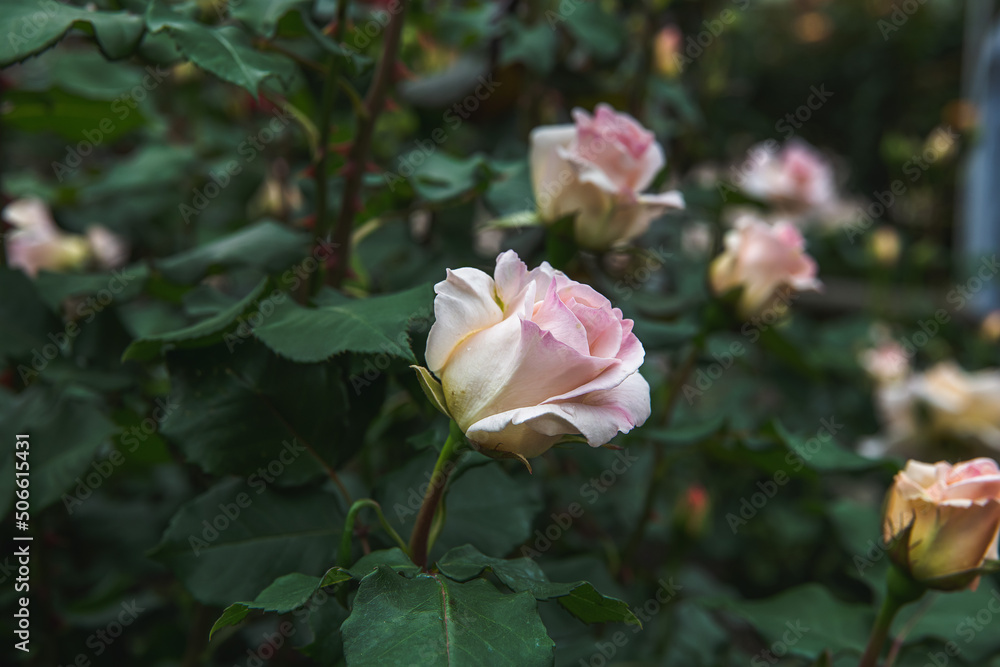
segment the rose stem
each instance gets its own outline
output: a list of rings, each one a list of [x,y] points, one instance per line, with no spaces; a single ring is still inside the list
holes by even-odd
[[[351,546],[356,518],[361,509],[369,507],[375,510],[380,524],[386,532],[404,552],[408,554],[408,548],[406,544],[385,517],[380,506],[375,500],[365,498],[354,502],[347,515],[341,540],[338,561],[339,567],[348,568],[351,564]]]
[[[451,422],[449,435],[440,453],[436,463],[410,538],[409,547],[410,555],[414,563],[422,568],[426,568],[428,553],[428,538],[436,511],[444,494],[447,481],[454,467],[453,462],[459,453],[459,446],[464,443],[464,434],[455,422]]]
[[[887,592],[878,614],[870,637],[864,653],[858,667],[876,667],[882,649],[894,618],[902,607],[918,599],[923,595],[925,589],[895,568],[891,566],[887,576]]]
[[[318,236],[326,241],[331,233],[327,195],[328,157],[331,129],[330,118],[333,111],[339,73],[339,62],[335,54],[329,54],[324,66],[325,78],[319,103],[318,129],[319,133],[317,162],[314,169],[314,176],[316,192],[315,229]],[[347,20],[347,9],[349,0],[339,0],[333,39],[339,45],[343,43],[343,37]],[[322,285],[322,272],[316,272],[312,278],[311,292],[315,293]]]
[[[333,242],[338,254],[328,282],[335,288],[339,286],[347,272],[351,250],[351,239],[358,198],[375,123],[384,106],[389,86],[395,74],[395,68],[399,50],[404,19],[405,2],[401,0],[396,11],[392,13],[385,29],[383,52],[364,102],[364,113],[359,115],[353,141],[351,145],[345,166],[345,179],[340,209],[333,232]]]

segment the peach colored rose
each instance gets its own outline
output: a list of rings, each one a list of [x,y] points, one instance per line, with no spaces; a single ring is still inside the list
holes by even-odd
[[[606,444],[617,434],[642,424],[650,414],[649,386],[637,371],[644,358],[643,346],[632,332],[633,323],[592,287],[575,282],[546,263],[530,271],[512,250],[498,256],[493,278],[474,267],[449,270],[446,280],[436,285],[435,322],[428,336],[426,362],[440,383],[424,369],[418,369],[429,396],[462,428],[468,438],[481,452],[499,457],[512,456],[525,459],[540,455],[567,436],[582,436],[592,447]]]
[[[723,253],[714,260],[710,268],[710,279],[713,290],[719,295],[737,287],[743,287],[739,308],[746,314],[757,312],[769,302],[779,288],[785,287],[797,290],[819,290],[823,284],[816,278],[817,268],[815,261],[805,252],[803,237],[795,226],[785,221],[780,221],[772,225],[751,216],[745,216],[736,222],[735,228],[725,235]]]
[[[902,471],[897,474],[886,500],[883,519],[883,538],[890,547],[890,553],[895,563],[918,582],[942,590],[975,589],[984,563],[997,560],[997,536],[1000,529],[1000,469],[994,459],[980,458],[954,465],[944,462],[930,464],[909,460]]]
[[[14,228],[7,236],[5,244],[9,266],[19,268],[29,275],[35,277],[40,270],[61,271],[82,267],[89,257],[89,248],[85,238],[63,232],[57,227],[46,204],[38,199],[20,199],[9,204],[2,211],[3,220]]]
[[[575,124],[539,127],[532,132],[530,159],[534,192],[540,217],[548,223],[575,213],[574,231],[577,242],[585,248],[599,252],[629,241],[645,232],[651,221],[669,208],[683,208],[684,202],[680,193],[642,194],[665,163],[663,151],[653,134],[628,115],[615,112],[610,106],[597,105],[594,117],[579,109],[573,110]]]
[[[939,432],[974,438],[994,449],[1000,449],[1000,370],[986,370],[970,374],[952,362],[942,362],[914,378],[912,388],[913,396],[926,405],[932,429]]]
[[[792,213],[814,212],[833,205],[837,201],[834,173],[831,164],[811,146],[800,140],[791,140],[780,151],[770,151],[762,146],[752,149],[752,154],[758,157],[756,164],[744,177],[740,187],[748,194]]]

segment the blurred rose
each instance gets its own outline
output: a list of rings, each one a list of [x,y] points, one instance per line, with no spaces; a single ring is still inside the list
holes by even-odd
[[[890,340],[882,343],[877,348],[865,350],[859,357],[860,364],[875,381],[880,384],[890,384],[904,379],[910,374],[909,358],[906,352],[899,343]]]
[[[542,126],[532,131],[530,157],[534,192],[540,215],[547,223],[575,213],[574,233],[578,243],[589,250],[603,251],[615,245],[623,244],[645,232],[652,220],[669,208],[684,208],[681,193],[640,194],[650,183],[665,163],[663,151],[651,133],[626,114],[618,113],[606,105],[598,105],[594,117],[579,109],[574,110],[575,125]]]
[[[1000,370],[987,370],[969,374],[953,362],[942,362],[914,378],[912,389],[914,396],[926,404],[932,427],[942,433],[974,438],[995,449],[1000,449]]]
[[[784,220],[771,225],[749,215],[737,221],[735,228],[727,233],[724,239],[724,252],[714,260],[710,268],[710,279],[713,290],[720,295],[737,287],[743,286],[739,309],[745,314],[754,313],[766,306],[779,288],[786,287],[796,290],[819,290],[823,284],[816,278],[817,264],[804,250],[804,240],[796,227]]]
[[[983,338],[991,342],[996,342],[1000,341],[1000,310],[992,312],[985,317],[981,325],[980,332]]]
[[[100,225],[94,225],[87,228],[86,236],[93,256],[100,268],[108,270],[122,266],[127,262],[130,252],[129,244],[123,238]]]
[[[683,64],[681,50],[683,37],[679,28],[675,25],[668,25],[660,30],[655,37],[654,46],[654,63],[658,72],[668,78],[673,78],[682,72]]]
[[[421,376],[474,445],[488,455],[530,458],[541,454],[566,436],[581,435],[592,446],[602,446],[618,433],[642,424],[650,414],[649,386],[637,370],[644,360],[644,349],[632,331],[633,321],[622,318],[622,313],[591,287],[575,282],[546,263],[529,272],[515,252],[508,251],[498,256],[493,279],[473,267],[448,271],[447,279],[436,285],[435,322],[429,334],[426,351],[427,366],[440,380],[440,386],[424,371]]]
[[[882,226],[874,230],[870,236],[871,250],[872,254],[878,263],[887,266],[892,266],[896,264],[900,254],[901,244],[898,232],[894,228]]]
[[[828,207],[834,206],[837,200],[833,168],[827,160],[811,146],[800,140],[791,140],[779,151],[768,150],[765,144],[750,150],[757,157],[755,166],[744,175],[741,187],[748,194],[789,212],[796,213],[815,213]]]
[[[38,199],[21,199],[13,202],[3,209],[2,218],[15,229],[6,235],[6,252],[9,266],[19,268],[31,276],[36,276],[40,270],[63,271],[83,266],[89,258],[89,245],[83,237],[62,232],[55,224],[46,204]]]
[[[897,474],[886,500],[883,521],[883,538],[890,547],[890,553],[895,563],[917,581],[932,588],[943,590],[975,589],[985,560],[997,560],[997,535],[1000,528],[1000,469],[995,461],[984,457],[953,465],[945,462],[930,464],[909,460],[903,470]]]

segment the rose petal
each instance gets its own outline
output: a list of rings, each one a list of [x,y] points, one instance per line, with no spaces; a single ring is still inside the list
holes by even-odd
[[[494,281],[486,274],[474,268],[461,268],[447,273],[447,279],[435,285],[436,297],[434,301],[435,321],[429,333],[425,355],[429,369],[436,374],[445,366],[454,350],[464,339],[487,327],[502,321],[503,312],[494,299]]]

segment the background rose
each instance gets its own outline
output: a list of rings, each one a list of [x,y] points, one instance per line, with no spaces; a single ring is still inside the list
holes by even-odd
[[[3,220],[15,228],[6,238],[8,265],[21,269],[29,275],[34,276],[41,270],[61,271],[79,267],[86,263],[90,252],[87,240],[82,237],[62,232],[56,225],[45,203],[38,199],[24,199],[14,201],[2,210]]]
[[[752,196],[792,213],[817,213],[835,204],[837,200],[834,172],[829,162],[811,146],[800,140],[791,140],[779,151],[770,151],[763,147],[751,149],[752,154],[760,156],[759,161],[754,168],[747,173],[742,183],[743,190]]]
[[[650,414],[649,386],[637,371],[644,358],[643,346],[632,332],[632,320],[623,319],[621,311],[590,287],[574,281],[545,263],[530,272],[514,251],[508,251],[498,257],[493,278],[473,267],[449,271],[447,279],[435,286],[435,322],[429,334],[426,352],[427,365],[441,381],[440,394],[450,415],[477,447],[487,453],[503,452],[528,458],[539,455],[567,435],[581,434],[592,447],[604,445],[616,434],[642,424]]]
[[[887,498],[883,521],[883,537],[887,543],[900,542],[889,549],[895,562],[918,581],[944,590],[976,587],[979,576],[978,570],[988,560],[997,560],[997,534],[1000,527],[1000,469],[992,459],[979,458],[952,466],[945,462],[930,464],[909,460],[903,470],[897,474]]]
[[[804,250],[804,241],[800,232],[790,222],[780,221],[772,225],[751,216],[744,216],[737,221],[735,228],[726,234],[724,252],[714,260],[710,269],[710,279],[714,291],[719,295],[738,286],[744,287],[739,306],[746,313],[756,312],[765,306],[777,289],[784,286],[797,290],[819,290],[822,284],[816,277],[817,267],[815,262]]]
[[[927,406],[933,428],[938,431],[965,437],[972,437],[995,449],[1000,449],[1000,370],[986,370],[975,373],[968,373],[953,362],[941,362],[913,379],[912,389],[914,396]]]
[[[653,134],[628,115],[616,112],[609,105],[597,105],[594,117],[579,108],[573,111],[575,125],[561,125],[536,128],[531,134],[530,158],[534,193],[540,216],[550,222],[575,212],[574,234],[581,247],[599,251],[628,241],[644,233],[652,220],[669,208],[683,208],[684,202],[680,193],[642,194],[665,163],[663,151]]]

